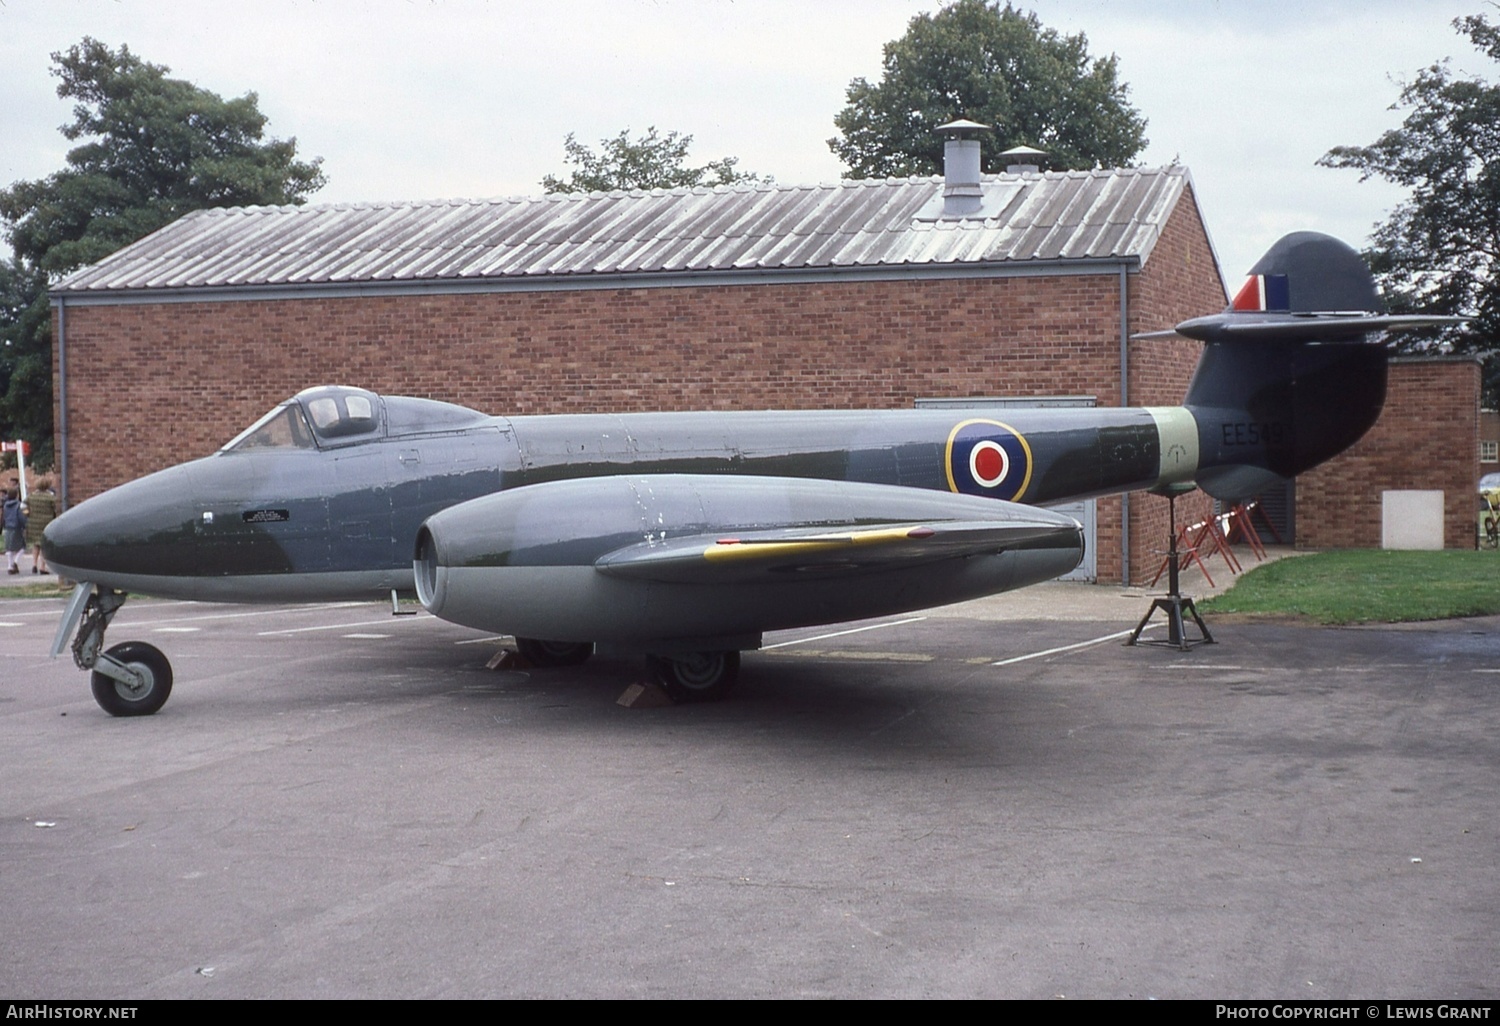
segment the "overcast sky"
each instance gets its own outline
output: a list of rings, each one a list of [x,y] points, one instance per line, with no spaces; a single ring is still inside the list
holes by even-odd
[[[850,79],[880,77],[882,45],[902,35],[911,16],[943,6],[934,0],[240,0],[232,4],[186,0],[0,0],[0,182],[41,177],[62,167],[68,144],[56,128],[71,119],[69,105],[56,96],[49,55],[90,35],[133,52],[225,97],[256,91],[275,137],[296,136],[302,157],[322,157],[329,183],[312,202],[400,200],[538,194],[543,174],[564,172],[562,139],[571,130],[584,142],[652,126],[694,135],[693,163],[729,156],[783,184],[835,181],[843,168],[827,146]],[[1455,16],[1497,10],[1477,0],[1036,0],[1020,4],[1060,31],[1086,33],[1093,55],[1116,54],[1133,102],[1148,120],[1147,166],[1179,161],[1189,167],[1226,275],[1235,284],[1264,249],[1284,232],[1307,228],[1333,233],[1358,246],[1403,194],[1389,186],[1314,165],[1335,144],[1366,144],[1401,121],[1392,109],[1402,81],[1446,56],[1460,72],[1496,77],[1496,69],[1450,28]]]

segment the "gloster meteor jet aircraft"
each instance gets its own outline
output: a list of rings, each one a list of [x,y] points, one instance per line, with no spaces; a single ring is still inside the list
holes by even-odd
[[[1357,252],[1327,236],[1299,232],[1276,243],[1225,312],[1180,323],[1175,333],[1207,343],[1182,407],[1012,410],[1000,420],[932,411],[735,412],[493,417],[457,405],[336,386],[313,387],[285,401],[212,456],[162,471],[85,501],[47,526],[44,552],[58,572],[79,582],[58,632],[54,655],[71,645],[101,707],[115,715],[151,714],[163,706],[172,685],[171,665],[158,649],[134,640],[103,650],[105,628],[129,593],[210,601],[271,602],[373,598],[413,588],[425,608],[443,620],[516,636],[521,653],[538,665],[578,663],[599,647],[645,655],[653,674],[676,699],[716,698],[734,681],[741,651],[758,647],[763,632],[909,611],[1019,588],[1070,572],[1084,554],[1080,527],[1044,505],[1123,491],[1194,484],[1225,501],[1250,497],[1345,450],[1376,421],[1385,395],[1384,331],[1444,320],[1385,315],[1373,281]]]

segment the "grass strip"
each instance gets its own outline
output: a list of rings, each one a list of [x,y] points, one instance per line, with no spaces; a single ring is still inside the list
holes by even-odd
[[[1492,550],[1399,551],[1346,550],[1288,558],[1254,568],[1240,577],[1230,591],[1199,604],[1203,612],[1298,615],[1326,624],[1417,621],[1500,614],[1500,554]]]

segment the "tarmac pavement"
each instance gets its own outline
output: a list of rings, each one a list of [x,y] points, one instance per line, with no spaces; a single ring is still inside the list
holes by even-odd
[[[1383,628],[1326,629],[1229,619],[1209,622],[1219,643],[1187,651],[1119,644],[1150,603],[1141,591],[1057,584],[927,613],[768,635],[766,651],[746,654],[739,689],[722,704],[630,709],[615,702],[640,666],[600,659],[566,670],[485,670],[497,640],[426,616],[393,618],[384,606],[251,607],[131,600],[111,627],[110,641],[148,640],[169,652],[178,678],[171,701],[153,718],[111,719],[92,702],[84,673],[46,655],[62,600],[0,597],[0,909],[0,991],[10,998],[333,997],[916,997],[1495,998],[1500,950],[1500,757],[1500,618]]]

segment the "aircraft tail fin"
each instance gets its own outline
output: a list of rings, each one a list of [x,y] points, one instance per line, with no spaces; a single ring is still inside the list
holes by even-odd
[[[1223,312],[1182,322],[1173,333],[1206,343],[1184,402],[1198,422],[1200,439],[1199,487],[1217,498],[1233,501],[1251,497],[1332,457],[1355,443],[1377,420],[1385,399],[1387,350],[1382,343],[1384,332],[1461,321],[1457,318],[1387,315],[1371,272],[1360,255],[1344,242],[1316,232],[1297,232],[1280,239],[1252,269],[1250,277]]]

